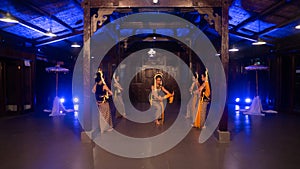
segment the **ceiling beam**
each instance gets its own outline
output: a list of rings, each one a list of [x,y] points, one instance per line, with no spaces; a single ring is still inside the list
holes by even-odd
[[[33,44],[38,47],[41,46],[49,44],[60,41],[76,36],[83,34],[83,29],[82,31],[78,31],[68,34],[61,36],[55,37],[48,40],[46,40]]]
[[[26,27],[30,29],[36,29],[34,30],[42,34],[45,34],[47,31],[37,26],[23,20],[12,15],[11,16],[17,20],[18,20],[19,24]],[[0,9],[0,13],[7,13],[5,12],[1,10]]]
[[[288,25],[289,24],[299,20],[300,18],[300,16],[299,15],[295,15],[292,19],[286,21],[281,23],[281,24],[276,25],[266,29],[265,30],[258,33],[259,36],[266,34],[274,30],[274,29],[281,28]]]
[[[50,17],[52,19],[66,28],[72,31],[73,32],[75,32],[75,30],[70,26],[61,20],[56,17],[57,16],[52,15],[48,12],[39,8],[39,7],[32,3],[28,1],[21,1],[22,3],[31,9],[40,14],[46,16]]]
[[[19,36],[16,35],[9,32],[8,32],[1,30],[0,29],[0,34],[5,36],[0,36],[5,38],[4,39],[6,38],[4,37],[13,38],[14,40],[18,39],[22,41],[27,42],[32,44],[36,42],[34,40]]]
[[[75,6],[79,8],[83,11],[83,9],[80,3],[81,2],[79,2],[76,0],[72,0],[75,5]]]
[[[91,7],[95,8],[104,7],[117,7],[121,8],[136,7],[152,7],[156,8],[163,7],[221,7],[221,2],[218,0],[205,0],[207,1],[199,0],[184,0],[186,1],[180,0],[167,0],[169,1],[163,0],[159,1],[159,3],[155,4],[151,1],[139,0],[112,0],[108,1],[100,0],[92,0],[94,1],[90,1]],[[82,2],[89,1],[87,0],[86,0]]]
[[[243,39],[255,42],[257,40],[251,37],[238,32],[235,32],[231,30],[229,30],[229,32],[230,34],[240,38]]]
[[[256,39],[254,39],[251,37],[238,32],[233,32],[229,31],[230,34],[237,37],[250,41],[254,42],[258,40]],[[263,40],[266,41],[268,46],[274,46],[274,43],[269,41]]]
[[[280,8],[282,8],[286,1],[287,0],[282,0],[280,1],[268,8],[264,11],[258,14],[253,15],[236,26],[232,29],[232,32],[235,32],[241,28],[245,26],[250,22],[252,22],[260,18],[262,18],[274,12]]]

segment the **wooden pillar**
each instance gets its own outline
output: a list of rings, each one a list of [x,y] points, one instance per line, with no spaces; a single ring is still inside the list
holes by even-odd
[[[93,130],[93,121],[92,117],[91,98],[91,89],[92,89],[90,76],[91,78],[91,54],[90,39],[93,34],[97,31],[98,27],[102,25],[107,19],[108,18],[104,15],[108,15],[113,12],[115,8],[99,8],[96,16],[95,13],[92,17],[91,14],[91,10],[92,6],[91,4],[92,0],[85,0],[82,4],[82,5],[84,9],[84,36],[83,59],[83,71],[82,69],[83,75],[83,124],[82,124],[85,131],[84,130],[81,134],[81,138],[83,142],[91,142],[91,141],[90,137],[94,137],[94,134],[96,134]],[[91,136],[89,137],[86,136]]]
[[[229,7],[229,1],[227,0],[222,0],[222,10],[221,29],[221,59],[223,66],[226,78],[227,88],[227,95],[228,93],[228,73],[229,57],[228,48],[229,44],[228,31],[228,27],[229,13],[228,15]],[[225,142],[226,143],[230,141],[230,134],[228,130],[228,103],[227,105],[228,96],[226,96],[226,101],[223,114],[221,120],[219,124],[218,136],[218,140],[221,142]]]
[[[90,140],[87,136],[92,129],[92,121],[91,106],[91,102],[90,95],[91,97],[90,68],[90,47],[91,27],[91,19],[90,8],[91,10],[90,4],[90,0],[85,0],[82,5],[84,9],[84,34],[83,38],[84,42],[83,53],[83,71],[82,69],[83,75],[83,124],[81,124],[84,130],[81,134],[81,140],[84,142],[90,142]]]
[[[292,90],[290,91],[296,91],[295,85],[296,83],[296,76],[295,72],[296,72],[295,54],[292,54],[291,57],[291,70],[290,75],[291,77],[289,78],[291,82],[291,88]],[[295,95],[297,95],[300,93],[290,92],[289,91],[290,95],[289,93],[290,100],[288,112],[291,113],[289,112],[294,112],[295,108]]]

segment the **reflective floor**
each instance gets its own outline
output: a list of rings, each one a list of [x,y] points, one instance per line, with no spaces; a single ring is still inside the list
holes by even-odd
[[[213,135],[209,140],[202,144],[198,144],[198,138],[201,131],[193,128],[180,143],[170,150],[164,153],[154,157],[138,159],[134,159],[126,158],[114,155],[104,150],[95,144],[82,143],[80,140],[80,134],[81,130],[80,125],[73,113],[58,117],[48,117],[48,114],[41,111],[16,117],[10,117],[0,118],[0,158],[1,160],[0,169],[116,169],[120,168],[125,169],[221,169],[247,169],[251,168],[260,169],[294,169],[299,168],[300,162],[300,115],[279,113],[280,114],[268,114],[265,116],[249,116],[235,111],[233,105],[229,107],[229,130],[231,134],[231,142],[228,144],[220,144]],[[122,132],[136,133],[141,137],[148,136],[145,132],[146,127],[151,130],[150,135],[165,129],[151,124],[138,128],[125,119],[120,118],[114,121],[117,129]],[[166,126],[168,126],[168,120],[166,120]]]

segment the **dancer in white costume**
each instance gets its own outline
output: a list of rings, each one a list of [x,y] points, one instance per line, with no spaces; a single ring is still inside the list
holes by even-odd
[[[118,76],[114,74],[113,77],[113,84],[114,90],[113,101],[115,105],[116,109],[117,107],[116,113],[116,117],[118,117],[122,116],[126,118],[126,115],[125,108],[122,96],[122,93],[123,89],[120,83],[119,82],[119,76]]]
[[[158,125],[163,124],[164,122],[164,107],[163,100],[169,98],[169,103],[172,103],[174,98],[174,91],[172,94],[167,90],[163,87],[162,82],[162,73],[157,73],[154,77],[154,85],[151,86],[152,91],[151,93],[150,100],[150,104],[156,109],[155,116],[156,117],[155,124]]]
[[[192,115],[192,121],[194,121],[196,113],[197,109],[196,111],[197,104],[198,94],[194,92],[192,92],[198,90],[198,88],[200,85],[198,81],[198,73],[196,72],[194,77],[193,75],[192,79],[193,81],[191,86],[189,90],[191,94],[191,97],[187,105],[187,110],[185,118],[190,118]]]

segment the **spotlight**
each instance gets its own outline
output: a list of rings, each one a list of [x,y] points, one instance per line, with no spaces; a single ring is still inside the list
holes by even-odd
[[[64,98],[60,98],[60,102],[63,103],[65,102],[65,99]]]
[[[239,105],[235,105],[235,109],[236,111],[240,109],[240,106]]]
[[[160,1],[158,0],[153,0],[153,3],[156,4]]]
[[[240,101],[240,98],[236,98],[235,101],[237,103],[241,102]]]
[[[266,42],[260,39],[256,40],[258,41],[252,43],[252,45],[262,45],[266,44]]]
[[[247,103],[251,103],[252,100],[250,98],[246,98],[245,101]]]
[[[245,109],[249,109],[250,107],[249,106],[245,106]]]
[[[229,52],[235,52],[239,51],[239,49],[234,47],[230,49],[229,48]]]
[[[76,48],[80,48],[82,46],[76,42],[75,42],[73,43],[72,43],[71,47]]]
[[[4,17],[0,18],[0,21],[10,23],[18,23],[20,22],[9,14],[11,13],[6,13]]]
[[[74,103],[78,103],[79,102],[79,98],[78,97],[74,97],[73,100]]]

